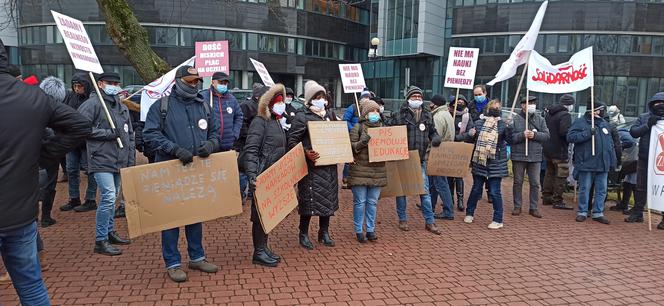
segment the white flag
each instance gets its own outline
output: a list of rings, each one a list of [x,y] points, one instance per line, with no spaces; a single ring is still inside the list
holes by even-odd
[[[594,81],[593,72],[593,51],[591,46],[575,54],[566,62],[554,66],[545,58],[535,51],[531,51],[528,67],[527,88],[531,91],[557,94],[575,92],[581,91],[593,86]]]
[[[516,46],[508,59],[504,62],[492,81],[488,82],[487,85],[492,86],[496,83],[506,80],[514,76],[518,67],[526,63],[529,55],[529,51],[533,50],[540,30],[541,24],[545,14],[546,9],[548,5],[548,1],[544,1],[540,7],[528,31]]]
[[[141,113],[140,120],[145,122],[149,109],[153,103],[162,97],[170,95],[171,89],[175,82],[175,75],[179,67],[186,65],[193,66],[196,58],[195,56],[176,67],[164,75],[144,87],[141,96]]]
[[[664,121],[660,121],[655,125],[651,129],[648,165],[648,169],[647,192],[648,196],[647,201],[648,208],[660,211],[664,211]]]

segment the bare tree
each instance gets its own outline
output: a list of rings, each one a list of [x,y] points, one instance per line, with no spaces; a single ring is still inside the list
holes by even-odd
[[[5,13],[0,13],[1,14],[6,14],[6,19],[0,19],[0,30],[4,30],[11,27],[16,27],[18,24],[18,0],[3,0],[0,4],[0,9]]]

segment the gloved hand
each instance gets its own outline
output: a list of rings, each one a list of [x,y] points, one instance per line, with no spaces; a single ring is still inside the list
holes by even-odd
[[[306,158],[313,162],[320,158],[320,154],[313,150],[306,150],[305,152]]]
[[[367,133],[363,134],[362,135],[360,138],[360,143],[361,143],[366,146],[368,146],[369,142],[371,138],[371,136]]]
[[[652,114],[648,120],[648,127],[652,127],[652,126],[656,125],[659,120],[663,120],[663,118],[659,116],[653,115]]]
[[[108,140],[114,140],[118,138],[119,136],[117,129],[111,128],[109,129]]]
[[[214,144],[210,141],[203,141],[197,150],[197,155],[200,157],[205,158],[209,156],[213,153],[214,149]]]
[[[442,138],[440,136],[436,136],[432,141],[432,146],[434,147],[438,147],[440,146],[442,142]]]
[[[136,150],[137,150],[141,153],[145,152],[144,151],[144,143],[141,141],[137,141],[136,140],[135,145]]]
[[[193,154],[187,150],[179,147],[176,147],[173,151],[173,155],[177,157],[182,163],[184,165],[186,165],[192,162],[193,162]]]
[[[596,132],[596,128],[595,127],[591,127],[591,135],[595,135]]]

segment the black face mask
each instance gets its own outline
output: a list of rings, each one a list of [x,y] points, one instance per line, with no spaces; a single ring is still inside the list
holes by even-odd
[[[664,103],[660,103],[653,105],[653,113],[658,116],[664,116]]]
[[[457,112],[461,112],[465,110],[467,108],[463,105],[457,105]]]
[[[500,109],[489,109],[488,114],[489,116],[494,117],[501,117],[502,113]]]

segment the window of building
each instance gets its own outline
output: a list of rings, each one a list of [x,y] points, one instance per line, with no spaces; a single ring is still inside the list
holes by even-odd
[[[167,27],[159,27],[155,29],[156,45],[165,46],[176,46],[178,41],[178,32],[177,28]]]
[[[597,38],[597,43],[594,47],[596,52],[599,53],[607,53],[612,54],[616,53],[617,48],[618,44],[618,36],[616,35],[598,35]]]
[[[653,45],[652,52],[653,50],[652,54],[660,56],[664,54],[664,37],[653,37],[652,42],[652,47]]]
[[[560,35],[558,38],[558,52],[563,53],[567,53],[569,48],[569,36],[567,35]]]
[[[305,44],[305,39],[298,39],[297,42],[297,54],[300,55],[304,55],[305,53],[305,48],[306,42]]]
[[[296,42],[295,38],[288,38],[287,41],[287,52],[290,53],[296,53]]]
[[[544,53],[557,53],[558,45],[558,35],[552,34],[550,35],[545,35],[545,40]]]
[[[258,35],[254,33],[248,33],[247,36],[247,49],[253,51],[258,50]]]
[[[652,38],[649,36],[634,36],[632,40],[632,53],[645,54],[651,54],[652,50]]]
[[[632,39],[631,41],[631,36],[625,35],[620,35],[618,38],[618,44],[617,48],[619,54],[629,54],[631,51],[631,45]]]

